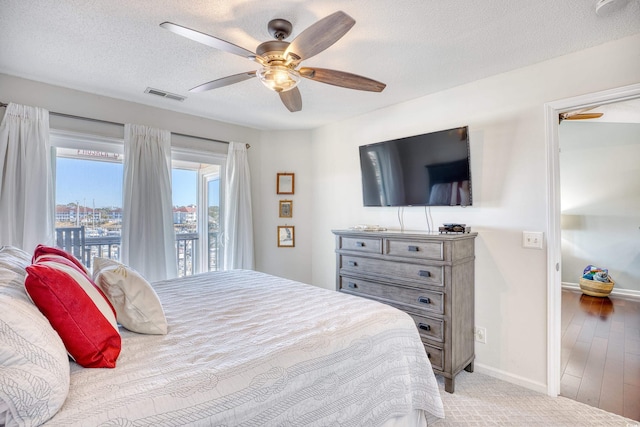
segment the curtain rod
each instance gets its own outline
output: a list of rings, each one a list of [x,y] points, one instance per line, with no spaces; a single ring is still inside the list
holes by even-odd
[[[83,120],[114,125],[121,126],[125,125],[122,123],[115,122],[99,119],[85,117],[63,113],[49,111],[49,113],[60,117],[70,118]],[[191,138],[195,138],[209,141],[222,143],[229,144],[229,142],[203,137],[180,133],[174,132],[170,132],[174,135]],[[7,107],[8,103],[0,102],[0,108]],[[251,146],[247,143],[245,148],[249,149]]]

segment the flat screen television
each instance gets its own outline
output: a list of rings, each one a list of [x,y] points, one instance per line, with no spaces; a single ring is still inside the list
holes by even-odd
[[[469,138],[467,126],[359,146],[364,206],[472,206]]]

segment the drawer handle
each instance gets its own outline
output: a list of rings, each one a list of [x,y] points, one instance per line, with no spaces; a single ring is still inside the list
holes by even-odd
[[[429,277],[431,276],[431,272],[427,270],[420,270],[419,272],[419,276],[424,277]]]
[[[431,302],[430,298],[426,297],[419,297],[418,301],[421,303],[427,304],[431,304]]]
[[[359,247],[364,247],[365,245],[365,243],[363,242],[358,241],[357,243],[356,241],[356,246]]]
[[[430,331],[431,329],[431,328],[429,324],[419,323],[419,327],[421,330]]]
[[[419,251],[419,247],[417,246],[408,246],[408,251],[411,252],[417,252]]]
[[[353,261],[348,261],[348,265],[353,267],[357,266],[357,262]]]
[[[356,289],[358,287],[356,283],[352,282],[348,282],[348,287],[352,289]]]

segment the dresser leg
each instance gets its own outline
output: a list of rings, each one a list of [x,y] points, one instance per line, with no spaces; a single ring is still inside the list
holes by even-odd
[[[454,393],[455,385],[454,379],[445,377],[444,379],[445,383],[445,391],[449,393]]]
[[[464,370],[471,373],[474,372],[474,362],[472,361],[471,363],[464,368]]]

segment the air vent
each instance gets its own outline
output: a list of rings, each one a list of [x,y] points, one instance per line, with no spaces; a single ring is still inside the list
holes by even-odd
[[[186,97],[176,94],[171,93],[157,89],[147,87],[145,91],[145,93],[162,97],[169,99],[178,101],[183,102],[186,98]]]

